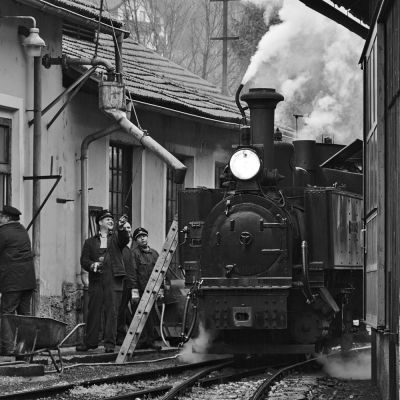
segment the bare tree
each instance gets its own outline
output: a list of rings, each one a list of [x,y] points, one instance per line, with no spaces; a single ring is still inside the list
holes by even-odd
[[[153,49],[162,55],[172,60],[205,79],[209,80],[218,86],[221,86],[222,74],[221,62],[222,58],[222,41],[212,41],[211,37],[220,37],[222,33],[222,3],[208,0],[105,0],[105,4],[109,4],[108,11],[121,14],[133,38],[145,46]],[[237,47],[233,55],[231,44],[229,44],[230,50],[228,70],[230,75],[230,86],[234,86],[244,68],[243,64],[247,64],[248,60],[243,62],[237,59],[238,54]],[[229,8],[229,22],[230,30],[239,28],[243,7],[241,2],[231,2]],[[242,19],[251,25],[249,18]],[[244,32],[247,27],[240,27]],[[239,21],[234,19],[235,14]],[[101,0],[91,0],[99,2]]]

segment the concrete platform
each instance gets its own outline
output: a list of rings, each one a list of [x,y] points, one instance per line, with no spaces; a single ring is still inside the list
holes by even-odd
[[[17,364],[10,362],[9,365],[0,365],[0,376],[17,376],[22,377],[43,376],[44,374],[45,368],[43,364],[35,364],[17,363]]]

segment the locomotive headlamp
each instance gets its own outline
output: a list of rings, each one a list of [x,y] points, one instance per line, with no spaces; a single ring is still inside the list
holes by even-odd
[[[261,163],[260,159],[255,151],[251,149],[246,148],[242,148],[235,152],[232,156],[229,163],[230,170],[235,177],[240,180],[249,180],[255,177],[259,172],[261,167]]]

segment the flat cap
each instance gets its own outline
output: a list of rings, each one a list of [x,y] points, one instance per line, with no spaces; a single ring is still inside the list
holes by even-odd
[[[21,215],[21,212],[16,208],[9,205],[4,205],[2,211],[1,209],[1,213],[6,215],[13,216],[17,216]]]
[[[105,218],[109,217],[113,218],[113,216],[109,210],[105,209],[98,212],[96,218],[96,222],[98,225],[100,221]]]
[[[144,235],[148,236],[148,232],[145,228],[141,227],[137,228],[136,228],[133,233],[133,239],[136,240],[138,236],[143,235]]]

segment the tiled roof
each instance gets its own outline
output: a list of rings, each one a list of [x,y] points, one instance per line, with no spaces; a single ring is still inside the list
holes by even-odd
[[[128,38],[123,42],[123,63],[124,81],[127,89],[130,93],[132,99],[189,113],[228,122],[240,123],[241,117],[233,98],[222,95],[216,86],[147,48]],[[94,44],[86,41],[77,39],[64,35],[63,40],[63,53],[76,57],[88,57],[94,53]],[[112,38],[102,34],[98,51],[98,57],[114,62],[114,44]]]
[[[88,18],[92,19],[97,20],[99,16],[99,7],[95,5],[89,1],[85,0],[16,0],[17,2],[37,8],[42,9],[40,10],[56,13],[60,11],[75,13]],[[103,10],[102,15],[102,22],[115,27],[120,28],[123,24],[109,13],[105,10]]]

